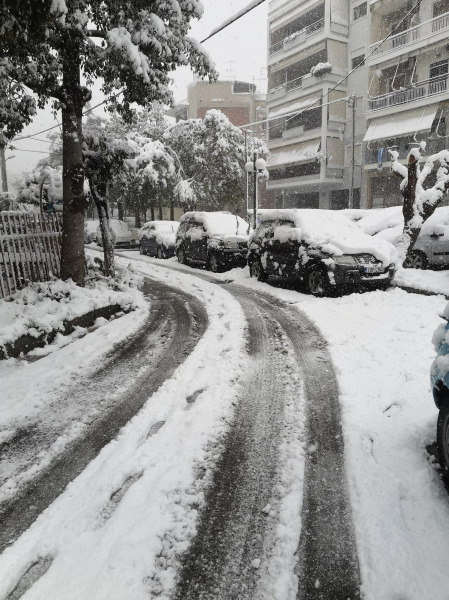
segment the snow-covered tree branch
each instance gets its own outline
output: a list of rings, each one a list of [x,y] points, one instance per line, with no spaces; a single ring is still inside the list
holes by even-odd
[[[443,199],[449,187],[449,150],[443,150],[429,157],[421,170],[420,163],[420,158],[425,149],[426,143],[422,141],[419,147],[412,149],[407,158],[407,166],[402,165],[398,159],[398,151],[389,151],[392,160],[391,171],[401,179],[400,189],[403,199],[404,228],[398,248],[400,265],[404,263],[411,255],[414,246],[421,230],[423,224],[434,212]],[[439,165],[436,171],[436,182],[431,186],[425,188],[426,180],[434,171],[435,165]]]

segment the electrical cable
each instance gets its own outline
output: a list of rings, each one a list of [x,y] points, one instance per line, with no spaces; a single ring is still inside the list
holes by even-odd
[[[267,0],[256,0],[256,2],[251,4],[244,13],[238,13],[234,19],[226,21],[222,26],[214,30],[205,38],[199,42],[201,44],[208,40],[229,26],[242,17],[261,4]],[[82,112],[84,116],[85,115],[106,103],[122,94],[124,90],[120,90],[120,91],[104,100],[98,104]],[[10,141],[17,141],[25,139],[29,139],[36,136],[54,129],[61,126],[60,122],[58,124],[49,128],[30,135],[18,137]]]
[[[377,44],[375,48],[355,67],[346,75],[324,94],[323,94],[312,104],[308,107],[300,111],[293,114],[290,118],[285,120],[284,122],[273,126],[271,129],[284,125],[291,119],[310,110],[313,110],[314,105],[321,101],[345,81],[349,78],[349,76],[366,63],[367,59],[371,57],[377,50],[377,49],[396,33],[396,31],[408,17],[421,4],[422,0],[418,0],[414,6],[410,10],[397,24],[391,32]],[[245,125],[239,126],[240,129],[265,122],[268,123],[270,120],[276,120],[281,117],[274,117],[271,119],[269,117],[263,121],[251,123]],[[348,97],[338,100],[340,101],[347,100]],[[314,106],[317,108],[326,104],[322,105]],[[267,128],[268,132],[271,128]]]

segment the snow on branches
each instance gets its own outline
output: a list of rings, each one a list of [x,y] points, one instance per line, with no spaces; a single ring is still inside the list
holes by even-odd
[[[392,172],[402,179],[400,189],[403,199],[404,230],[398,248],[399,257],[401,264],[410,256],[423,224],[434,212],[443,199],[449,187],[449,150],[443,150],[430,156],[421,170],[420,159],[426,147],[426,143],[422,141],[418,147],[412,149],[407,158],[407,165],[403,165],[398,161],[399,156],[398,152],[389,150],[392,162],[391,167]],[[436,164],[438,165],[436,173],[436,181],[433,185],[426,187],[426,181],[433,172]]]

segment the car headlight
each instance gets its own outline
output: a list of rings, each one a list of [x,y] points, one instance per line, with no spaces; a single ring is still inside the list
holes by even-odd
[[[345,265],[349,266],[352,265],[356,265],[357,263],[353,255],[342,255],[340,256],[334,256],[334,260],[336,264]]]

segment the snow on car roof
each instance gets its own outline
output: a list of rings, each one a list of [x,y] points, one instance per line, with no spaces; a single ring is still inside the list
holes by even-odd
[[[179,221],[161,220],[156,220],[154,221],[149,221],[144,224],[145,227],[154,225],[158,231],[171,232],[176,232],[179,226]]]
[[[400,227],[402,229],[404,221],[403,222],[402,206],[391,207],[378,209],[371,209],[369,213],[364,215],[361,219],[357,221],[357,224],[366,234],[373,235],[388,229]],[[431,234],[441,227],[449,226],[449,207],[438,207],[433,214],[423,225],[421,231],[422,234]],[[387,236],[382,239],[390,239],[390,236]],[[392,240],[396,236],[391,236]]]
[[[249,226],[248,223],[240,217],[231,213],[223,212],[214,212],[192,211],[184,214],[181,218],[181,222],[191,221],[194,220],[200,223],[202,223],[208,233],[212,235],[232,234],[247,235]]]
[[[397,256],[395,248],[389,243],[383,240],[373,238],[363,233],[358,226],[338,211],[318,209],[284,209],[282,210],[269,210],[261,214],[261,222],[280,220],[293,221],[296,231],[296,236],[312,247],[317,247],[331,255],[353,254],[368,253],[373,255],[385,265],[395,262]]]

